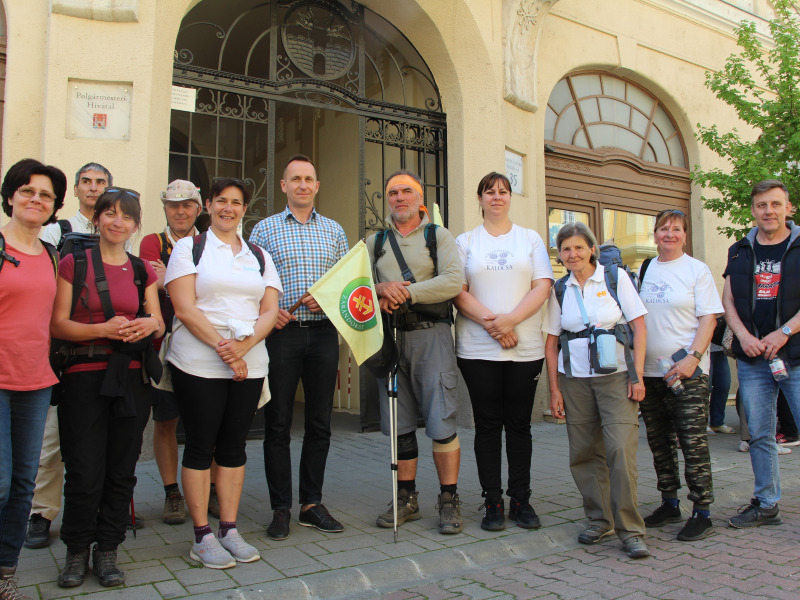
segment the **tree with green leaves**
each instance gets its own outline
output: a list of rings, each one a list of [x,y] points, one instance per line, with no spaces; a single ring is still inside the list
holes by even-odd
[[[752,220],[750,209],[750,191],[754,183],[765,179],[780,178],[789,189],[790,199],[800,203],[800,15],[791,0],[774,0],[775,19],[769,23],[774,46],[766,47],[757,36],[755,22],[743,20],[735,31],[740,52],[729,57],[721,70],[706,73],[706,85],[721,100],[733,108],[743,122],[755,131],[757,138],[753,141],[744,140],[737,129],[722,133],[715,124],[708,127],[698,124],[698,137],[702,143],[730,163],[730,171],[716,168],[704,171],[697,166],[692,174],[694,182],[719,193],[720,197],[702,197],[703,205],[732,223],[718,229],[729,237],[739,237],[748,230]]]

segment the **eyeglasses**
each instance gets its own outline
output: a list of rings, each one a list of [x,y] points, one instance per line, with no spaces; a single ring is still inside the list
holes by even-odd
[[[140,200],[140,193],[134,190],[126,188],[114,187],[107,187],[104,192],[104,194],[107,193],[113,194],[118,199],[121,195],[126,194],[133,197],[138,201]]]
[[[55,202],[55,195],[47,191],[38,191],[33,188],[29,187],[22,187],[17,189],[17,191],[22,197],[30,199],[34,197],[38,193],[40,199],[46,202]]]
[[[685,213],[678,209],[666,209],[659,212],[656,216],[656,220],[660,219],[664,216],[668,214],[679,216],[684,218],[686,217]]]

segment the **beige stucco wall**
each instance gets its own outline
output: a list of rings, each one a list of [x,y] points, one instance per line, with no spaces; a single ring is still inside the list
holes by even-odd
[[[735,115],[703,86],[706,70],[718,68],[735,48],[731,22],[715,17],[713,13],[746,17],[740,9],[766,10],[765,0],[733,4],[712,0],[556,0],[549,2],[504,0],[363,0],[363,4],[384,17],[403,32],[426,60],[438,84],[447,118],[450,228],[455,235],[480,223],[473,190],[480,177],[491,170],[504,171],[506,147],[524,155],[525,193],[513,198],[512,219],[522,225],[546,233],[543,136],[546,103],[553,86],[567,73],[582,69],[602,69],[636,81],[663,101],[676,120],[687,145],[690,163],[705,168],[725,165],[693,139],[695,123],[716,123],[724,130],[736,125]],[[142,190],[145,215],[143,231],[148,233],[164,226],[158,194],[167,181],[173,46],[183,16],[200,0],[132,0],[139,21],[119,23],[48,13],[48,2],[5,1],[8,41],[2,171],[22,157],[32,156],[60,166],[71,177],[79,166],[93,159],[111,168],[116,184]],[[66,139],[68,78],[132,83],[131,140],[122,142]],[[521,44],[513,57],[512,67],[533,80],[535,112],[504,101],[504,50],[520,8],[532,9],[546,4],[527,31],[538,34],[538,47],[532,41]],[[710,265],[720,284],[727,242],[716,234],[718,219],[700,207],[700,189],[692,193],[693,254]],[[70,191],[63,215],[73,214],[78,206]]]

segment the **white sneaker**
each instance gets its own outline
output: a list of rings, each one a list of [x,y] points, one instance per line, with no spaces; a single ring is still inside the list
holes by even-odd
[[[793,451],[789,448],[781,445],[777,445],[777,451],[778,455],[784,455],[789,454]]]
[[[748,441],[741,440],[739,444],[738,449],[739,452],[749,452],[750,446]]]
[[[230,553],[230,554],[236,561],[246,563],[252,562],[261,559],[257,549],[245,541],[236,529],[229,529],[225,537],[217,538],[221,546]]]
[[[224,569],[234,567],[236,562],[229,552],[223,548],[212,532],[204,536],[200,543],[194,542],[190,554],[190,558],[201,563],[208,568],[219,569]]]

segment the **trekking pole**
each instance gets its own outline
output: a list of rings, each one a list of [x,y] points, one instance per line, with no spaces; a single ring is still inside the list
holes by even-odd
[[[396,543],[398,538],[397,507],[398,479],[398,461],[397,404],[398,400],[397,379],[398,364],[396,362],[387,380],[387,388],[389,404],[389,422],[391,445],[392,494],[394,542]],[[392,332],[397,345],[397,329],[393,325]],[[394,314],[391,319],[394,324]]]
[[[132,523],[133,535],[135,539],[137,537],[136,526],[136,522],[134,502],[133,496],[132,495],[130,504],[131,518],[131,525]]]

